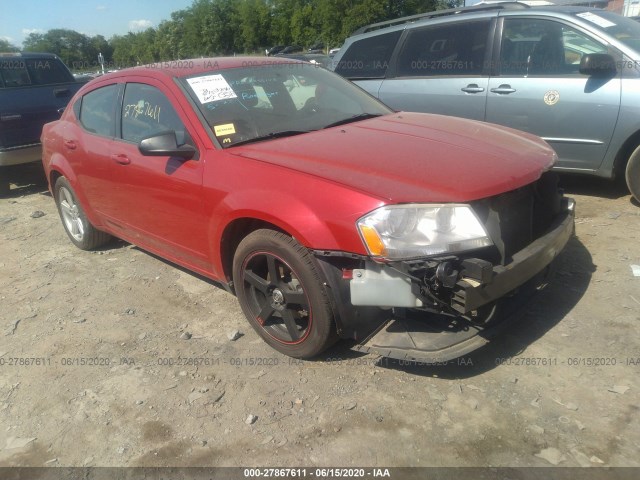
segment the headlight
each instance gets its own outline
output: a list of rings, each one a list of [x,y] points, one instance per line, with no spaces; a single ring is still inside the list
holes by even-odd
[[[381,207],[358,220],[357,227],[370,256],[391,260],[407,259],[438,254],[458,252],[492,245],[492,242],[470,206],[457,204],[407,204]]]

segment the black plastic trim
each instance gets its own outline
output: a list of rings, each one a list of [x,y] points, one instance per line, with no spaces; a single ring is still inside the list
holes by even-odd
[[[575,214],[572,199],[564,199],[565,203],[564,213],[558,216],[547,233],[513,255],[513,261],[506,265],[495,266],[493,270],[494,275],[490,283],[483,285],[473,285],[463,279],[459,281],[457,285],[460,289],[456,295],[457,302],[452,306],[461,313],[468,313],[502,297],[509,292],[520,286],[540,272],[556,257],[565,246],[573,234]]]

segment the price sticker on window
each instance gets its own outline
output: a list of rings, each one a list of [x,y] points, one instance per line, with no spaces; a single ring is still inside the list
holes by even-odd
[[[200,102],[204,104],[221,100],[237,98],[236,94],[223,76],[219,74],[205,76],[187,79],[187,81],[193,90]]]

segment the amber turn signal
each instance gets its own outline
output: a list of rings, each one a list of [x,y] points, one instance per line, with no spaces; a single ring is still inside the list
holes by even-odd
[[[367,225],[359,225],[362,237],[369,252],[373,256],[379,257],[383,257],[387,255],[387,250],[382,240],[378,234],[375,228]]]

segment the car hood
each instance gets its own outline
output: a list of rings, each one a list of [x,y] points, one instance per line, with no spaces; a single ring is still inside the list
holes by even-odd
[[[228,153],[285,167],[352,187],[392,203],[417,202],[466,202],[491,196],[521,187],[538,179],[543,171],[551,167],[556,157],[554,151],[540,138],[508,128],[476,121],[438,115],[402,112],[300,135],[229,148]]]

